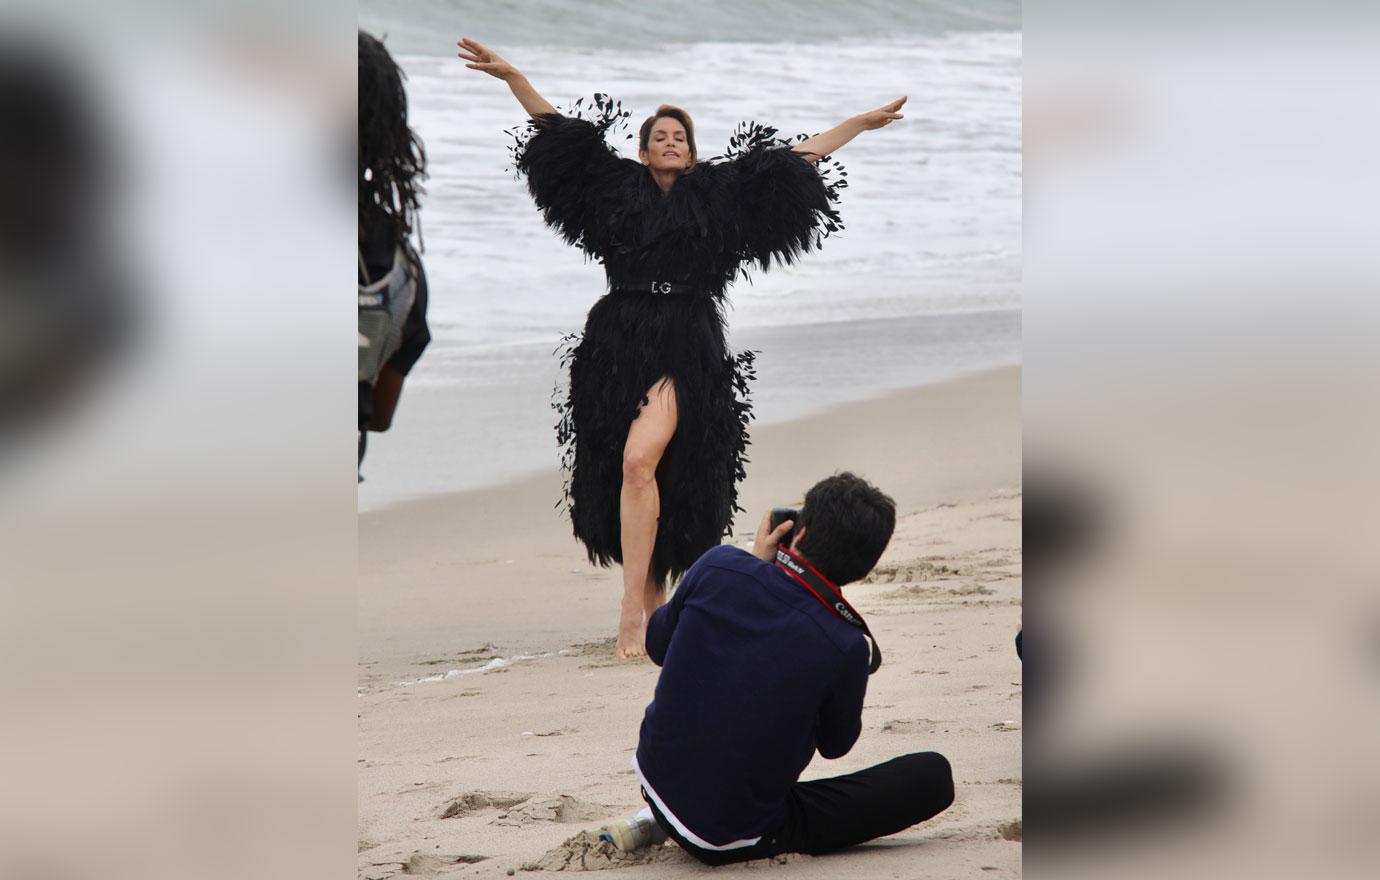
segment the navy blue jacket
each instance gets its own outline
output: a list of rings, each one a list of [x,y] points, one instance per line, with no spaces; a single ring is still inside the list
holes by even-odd
[[[862,632],[845,623],[782,570],[738,548],[724,545],[705,553],[686,574],[670,601],[650,617],[646,641],[648,655],[662,668],[652,702],[645,711],[636,757],[640,776],[655,798],[697,837],[717,847],[762,836],[783,826],[788,792],[817,750],[827,759],[846,755],[860,734],[870,648]]]

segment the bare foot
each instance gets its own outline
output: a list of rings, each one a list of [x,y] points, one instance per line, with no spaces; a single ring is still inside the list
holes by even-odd
[[[625,603],[621,611],[616,649],[616,654],[619,659],[629,659],[645,656],[646,620],[642,607],[635,605],[629,606]]]

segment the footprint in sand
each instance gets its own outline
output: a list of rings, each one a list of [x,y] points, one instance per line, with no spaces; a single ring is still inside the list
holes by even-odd
[[[444,819],[465,817],[489,809],[505,810],[523,803],[530,798],[531,794],[479,791],[473,791],[464,793],[448,802],[443,809],[440,818]]]
[[[914,560],[906,562],[877,566],[861,583],[875,584],[927,582],[960,574],[960,570],[944,564],[926,560]]]
[[[621,816],[634,809],[627,806],[592,804],[569,795],[562,794],[556,796],[527,799],[502,813],[489,823],[494,825],[519,827],[537,823],[580,823]]]
[[[520,736],[549,737],[563,736],[570,734],[578,733],[578,729],[567,727],[544,732],[523,731]]]
[[[397,790],[394,794],[409,794],[428,793],[444,786],[438,782],[429,783],[425,782],[414,782],[409,785],[403,787]]]
[[[620,852],[611,843],[599,840],[596,832],[582,831],[544,855],[535,862],[521,865],[521,871],[597,871],[656,863],[697,864],[693,858],[673,844],[656,847],[648,847],[632,852]]]
[[[424,853],[419,851],[414,853],[406,862],[400,864],[401,874],[420,876],[430,876],[438,874],[456,865],[473,864],[487,860],[488,856],[472,854],[446,854]],[[376,867],[399,863],[375,863]]]
[[[673,843],[648,847],[632,852],[620,852],[610,843],[598,839],[597,832],[582,831],[547,853],[535,862],[522,864],[521,871],[597,871],[652,864],[667,864],[699,867],[699,863]],[[787,854],[744,863],[744,867],[749,869],[764,865],[785,865],[812,857],[796,854]]]
[[[923,586],[915,584],[909,584],[880,595],[881,599],[888,601],[899,601],[923,598],[931,598],[939,596],[941,592],[940,588],[933,586]]]
[[[618,658],[616,654],[616,638],[611,637],[577,644],[562,651],[564,655],[585,658],[589,661],[580,665],[580,669],[592,669],[616,667],[626,668],[639,665],[638,659],[629,660]],[[644,657],[639,660],[649,664],[651,662]]]
[[[610,637],[588,642],[579,643],[570,647],[565,653],[575,656],[602,656],[613,653],[616,646],[616,638]]]
[[[940,722],[930,719],[922,719],[912,720],[895,720],[884,723],[880,731],[886,733],[913,734],[932,734]]]
[[[428,853],[416,851],[405,861],[372,862],[370,867],[387,869],[382,873],[375,874],[367,872],[363,874],[366,880],[380,880],[400,874],[416,876],[433,876],[456,866],[474,864],[487,860],[489,856],[473,854],[450,854]]]
[[[993,591],[980,584],[971,584],[951,589],[945,591],[948,595],[961,597],[968,596],[982,596],[993,595]]]
[[[954,841],[968,841],[1001,840],[1020,842],[1023,838],[1022,819],[1018,819],[994,825],[988,824],[969,826],[934,832],[933,838]]]
[[[937,586],[927,586],[916,584],[907,584],[889,592],[881,594],[880,598],[887,601],[905,601],[917,599],[932,599],[942,597],[960,597],[987,596],[994,595],[994,591],[980,584],[975,583],[947,589],[943,589]]]

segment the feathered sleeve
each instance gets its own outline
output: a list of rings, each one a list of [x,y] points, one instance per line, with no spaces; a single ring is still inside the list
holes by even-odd
[[[741,258],[768,269],[773,259],[779,264],[791,264],[800,254],[819,247],[827,236],[844,228],[835,206],[839,200],[839,191],[847,186],[846,173],[841,165],[826,155],[813,164],[791,149],[792,143],[806,139],[802,134],[791,140],[778,138],[776,129],[752,123],[740,124],[731,139],[723,168],[729,172],[738,224]]]
[[[581,98],[569,112],[537,115],[525,127],[508,132],[516,140],[511,149],[514,172],[526,180],[531,194],[546,223],[562,235],[565,240],[595,256],[601,255],[607,231],[599,224],[600,203],[615,193],[622,178],[632,169],[641,169],[635,162],[620,157],[608,143],[609,136],[625,129],[629,112],[604,95],[596,95],[588,106]]]

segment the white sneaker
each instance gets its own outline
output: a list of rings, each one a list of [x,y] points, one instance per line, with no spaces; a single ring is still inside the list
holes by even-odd
[[[664,844],[668,836],[651,816],[640,815],[633,818],[605,826],[599,831],[599,839],[611,842],[618,850],[627,852],[653,845]]]

